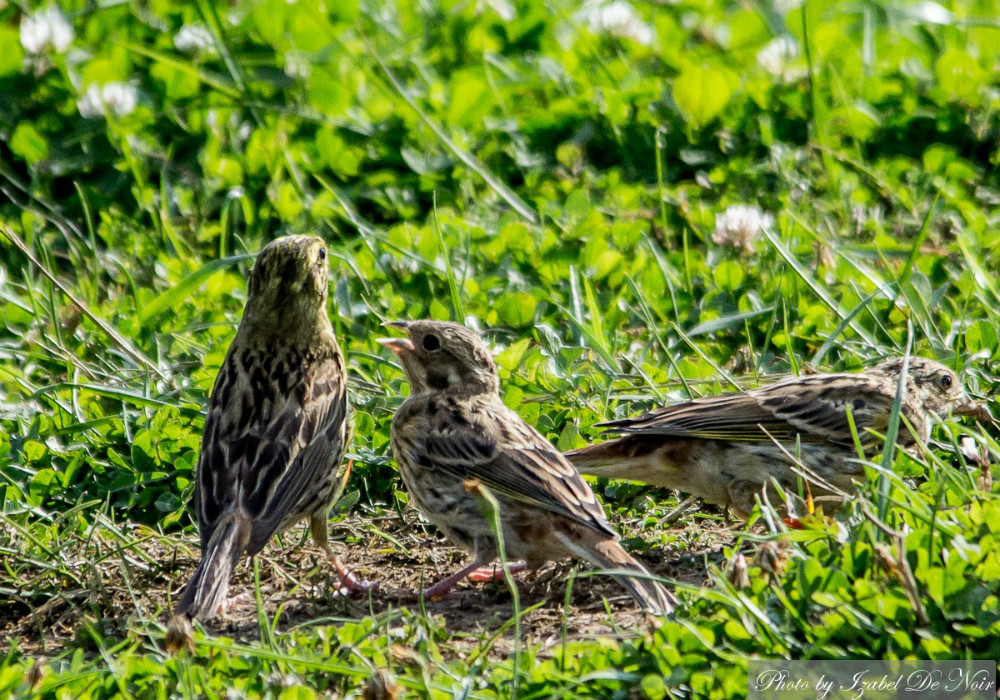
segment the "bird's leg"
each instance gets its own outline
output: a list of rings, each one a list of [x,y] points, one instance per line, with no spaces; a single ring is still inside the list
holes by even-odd
[[[436,599],[444,596],[454,585],[468,576],[481,567],[485,566],[486,562],[477,559],[470,564],[454,574],[451,575],[423,591],[423,595],[425,599]]]
[[[478,567],[467,575],[470,580],[481,582],[500,581],[504,581],[504,573],[502,569],[496,565]],[[508,565],[507,569],[510,574],[516,574],[528,570],[528,566],[526,562],[515,562]]]
[[[340,578],[339,590],[356,594],[376,590],[378,587],[378,582],[372,582],[361,580],[343,564],[339,557],[333,555],[332,551],[328,551]]]
[[[321,516],[310,518],[310,530],[313,539],[319,547],[323,549],[335,567],[339,578],[338,591],[350,594],[364,593],[377,589],[378,584],[361,580],[342,563],[340,559],[333,551],[329,543],[326,513]]]

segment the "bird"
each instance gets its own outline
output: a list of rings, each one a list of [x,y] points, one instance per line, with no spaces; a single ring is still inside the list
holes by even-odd
[[[915,357],[890,359],[862,372],[800,376],[746,391],[693,399],[633,417],[597,424],[608,434],[621,436],[565,453],[582,474],[635,481],[685,492],[728,508],[743,520],[749,517],[759,494],[775,480],[785,491],[797,492],[798,470],[809,476],[810,494],[836,501],[850,493],[856,481],[865,478],[848,418],[848,406],[861,446],[869,456],[879,448],[890,423],[895,398],[904,370],[908,366],[901,402],[897,443],[905,448],[928,441],[935,414],[977,415],[985,408],[970,399],[953,370],[931,359]]]
[[[321,237],[292,234],[272,241],[259,252],[249,277],[247,298],[242,319],[212,389],[196,472],[195,498],[201,545],[201,561],[176,606],[175,615],[205,621],[217,616],[225,601],[231,572],[243,554],[255,556],[276,533],[283,532],[299,521],[308,518],[312,539],[331,558],[345,586],[358,584],[329,546],[327,517],[330,505],[340,497],[349,469],[342,459],[349,436],[346,365],[327,311],[329,265],[327,248]]]
[[[377,340],[397,354],[411,393],[395,412],[391,425],[391,446],[403,482],[417,510],[458,547],[472,554],[473,563],[425,590],[424,599],[439,598],[470,573],[495,561],[499,552],[497,539],[477,493],[485,491],[495,497],[505,556],[510,560],[524,560],[528,568],[537,569],[549,561],[576,557],[611,572],[648,613],[661,616],[672,612],[677,599],[622,547],[591,488],[572,465],[544,437],[502,402],[497,368],[485,343],[475,331],[450,321],[392,321],[383,325],[405,331],[407,337],[382,338]]]

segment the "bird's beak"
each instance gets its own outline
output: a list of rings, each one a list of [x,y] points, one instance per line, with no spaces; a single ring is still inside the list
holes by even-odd
[[[953,409],[953,414],[961,416],[972,416],[983,421],[994,421],[993,417],[986,404],[967,398],[962,402]]]
[[[405,352],[412,352],[414,348],[412,341],[408,338],[377,338],[376,342],[388,348],[398,355],[400,355]],[[390,321],[382,323],[382,325],[389,328],[395,328],[403,330],[407,329],[409,324],[405,321]]]
[[[377,338],[376,341],[377,342],[388,348],[398,355],[402,354],[404,352],[412,352],[414,348],[412,341],[408,338]]]

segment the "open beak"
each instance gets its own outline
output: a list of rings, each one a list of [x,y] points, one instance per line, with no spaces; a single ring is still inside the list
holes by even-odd
[[[408,338],[401,338],[395,337],[393,338],[377,338],[375,341],[388,348],[398,355],[404,352],[412,352],[414,348],[412,341]],[[404,321],[389,321],[382,324],[383,326],[391,328],[397,328],[402,330],[406,330],[408,326],[408,322]]]
[[[415,349],[409,338],[377,338],[376,341],[377,342],[388,348],[398,355],[404,352],[411,352]]]

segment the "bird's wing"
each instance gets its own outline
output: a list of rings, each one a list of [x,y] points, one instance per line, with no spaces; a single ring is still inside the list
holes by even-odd
[[[329,478],[340,480],[340,475],[346,467],[342,462],[348,435],[346,384],[342,367],[326,366],[313,380],[301,411],[300,440],[305,444],[277,479],[263,509],[257,519],[248,549],[251,553],[262,548],[311,488],[325,479],[324,472],[335,471]],[[332,491],[327,498],[330,503],[338,499],[340,494]],[[344,488],[342,481],[336,488]]]
[[[845,405],[849,404],[859,435],[865,436],[867,428],[884,431],[894,398],[881,385],[862,374],[835,375],[818,375],[788,380],[750,391],[701,398],[656,410],[637,417],[598,424],[609,433],[626,434],[644,434],[739,441],[789,441],[852,443],[852,438]]]
[[[464,412],[462,421],[431,421],[430,429],[421,439],[410,443],[422,445],[424,454],[415,456],[421,463],[447,473],[458,480],[477,480],[498,496],[564,516],[609,536],[617,536],[605,518],[603,509],[590,488],[575,468],[539,433],[512,411],[500,404],[481,410]]]
[[[337,355],[303,375],[294,369],[285,380],[238,366],[236,357],[228,358],[213,389],[198,470],[198,493],[199,517],[203,540],[210,536],[215,523],[224,513],[237,508],[255,524],[251,544],[266,542],[324,470],[335,468],[344,450],[346,423],[346,398],[342,362]]]

